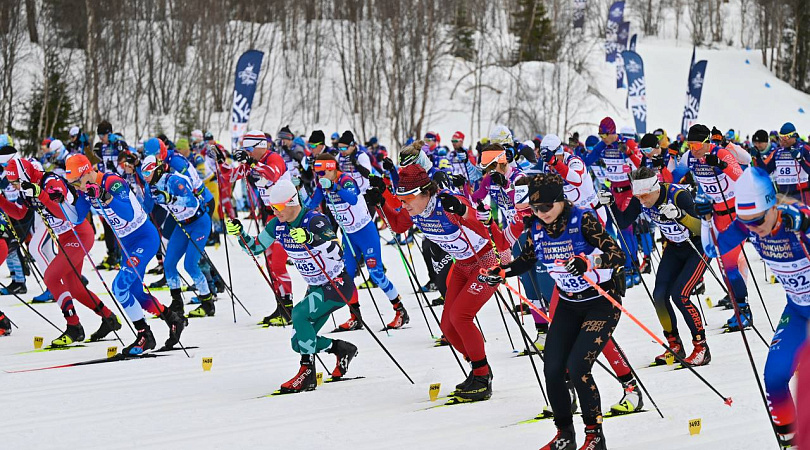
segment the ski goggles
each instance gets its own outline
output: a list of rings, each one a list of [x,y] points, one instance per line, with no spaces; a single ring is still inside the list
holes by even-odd
[[[763,225],[766,219],[767,211],[761,215],[752,219],[743,219],[737,216],[737,220],[744,225],[748,227],[758,227]]]
[[[327,171],[337,170],[337,165],[336,161],[326,160],[319,160],[314,162],[313,169],[317,175],[322,176],[326,174],[326,170]]]
[[[778,136],[781,139],[787,139],[794,138],[798,138],[798,133],[794,131],[794,132],[789,133],[785,134],[779,133]]]
[[[314,150],[315,149],[319,146],[325,144],[321,142],[322,143],[308,143],[308,146],[309,148]]]
[[[643,154],[647,155],[651,153],[655,148],[653,147],[642,147],[644,148],[640,148],[640,150]]]
[[[424,189],[426,189],[429,185],[418,187],[408,190],[402,190],[398,188],[396,194],[398,198],[402,201],[406,203],[410,203],[412,201],[422,193]]]
[[[690,150],[694,150],[696,151],[701,149],[703,145],[703,144],[708,143],[711,137],[712,136],[708,136],[701,142],[693,141],[689,141],[688,144]]]
[[[298,200],[297,199],[297,195],[282,203],[274,203],[270,205],[273,210],[278,211],[282,211],[287,208],[285,207],[292,206],[298,206],[299,204]]]

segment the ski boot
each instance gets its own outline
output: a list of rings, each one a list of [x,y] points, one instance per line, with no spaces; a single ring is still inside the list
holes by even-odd
[[[188,317],[211,317],[215,315],[215,307],[212,294],[208,294],[201,297],[200,296],[201,302],[200,306],[193,310],[189,312]]]
[[[570,402],[571,406],[571,414],[576,416],[578,409],[577,396],[575,388],[573,384],[570,380],[566,380],[566,385],[569,391]],[[551,418],[555,416],[550,406],[544,406],[542,411],[539,417],[546,418]]]
[[[169,335],[162,348],[163,349],[170,349],[179,343],[180,337],[186,325],[186,319],[179,315],[175,312],[167,308],[164,308],[163,316],[169,328]]]
[[[642,283],[641,279],[641,275],[638,271],[634,271],[632,276],[633,278],[633,286],[638,285]]]
[[[349,331],[358,330],[363,328],[361,317],[357,316],[353,313],[351,313],[350,318],[344,323],[340,325],[334,330],[335,332],[344,331]]]
[[[594,425],[586,425],[585,430],[585,440],[582,447],[578,450],[607,450],[607,449],[601,423]]]
[[[407,312],[401,302],[402,301],[398,301],[393,306],[395,313],[395,318],[391,322],[387,324],[386,329],[398,329],[409,323],[409,316]]]
[[[630,289],[631,288],[635,285],[634,281],[634,277],[629,273],[628,272],[625,276],[626,285],[626,289]]]
[[[314,367],[315,355],[305,355],[301,354],[301,364],[298,373],[291,379],[281,385],[279,392],[284,394],[295,393],[314,390],[317,386],[316,375]]]
[[[724,309],[733,309],[733,305],[728,295],[725,295],[722,299],[718,301],[716,306],[718,307],[722,307]]]
[[[491,370],[485,375],[479,376],[474,374],[474,368],[470,373],[470,380],[455,390],[453,396],[459,401],[464,402],[488,400],[492,394],[492,382],[493,376]],[[486,359],[484,359],[482,364],[486,364]]]
[[[291,295],[287,294],[281,300],[281,305],[278,305],[274,313],[264,318],[259,324],[265,326],[285,326],[291,324],[291,320],[292,300]]]
[[[153,288],[159,288],[166,287],[167,285],[167,281],[165,275],[158,280],[150,284],[149,288],[155,289]]]
[[[0,295],[27,294],[27,288],[24,282],[12,281],[8,286],[0,288]]]
[[[12,329],[11,328],[11,324],[10,320],[6,317],[6,315],[1,312],[0,313],[0,336],[3,336],[11,334]]]
[[[776,431],[779,443],[781,449],[794,449],[794,439],[795,431],[792,429],[794,425],[774,425],[775,431]]]
[[[164,270],[163,263],[159,262],[157,266],[153,268],[146,272],[146,274],[151,275],[162,275],[164,274]]]
[[[120,321],[115,314],[111,313],[109,317],[105,318],[101,317],[101,324],[97,331],[91,334],[90,341],[93,342],[100,341],[110,333],[119,330],[122,326]]]
[[[731,317],[727,322],[726,326],[727,332],[733,332],[740,331],[742,327],[749,328],[752,324],[753,320],[751,311],[749,305],[746,303],[739,303],[740,317],[742,324],[738,323],[736,314]]]
[[[547,338],[548,324],[536,324],[537,335],[533,343],[535,348],[539,352],[543,352],[545,348],[545,343]]]
[[[433,281],[431,281],[420,287],[421,292],[426,292],[424,293],[430,292],[434,292],[438,290],[438,289],[436,285]]]
[[[215,274],[214,277],[214,288],[216,293],[220,294],[225,292],[226,286],[226,285],[223,279],[217,274]]]
[[[651,263],[650,256],[645,255],[640,265],[639,271],[643,274],[650,274],[651,272]]]
[[[48,289],[46,289],[43,293],[37,296],[36,296],[32,299],[32,303],[43,303],[54,302],[55,300],[52,295]]]
[[[82,342],[85,338],[85,334],[83,328],[80,323],[76,325],[68,325],[65,331],[57,338],[52,341],[51,344],[52,347],[65,347],[76,342]]]
[[[641,392],[635,379],[630,379],[632,380],[622,383],[624,390],[624,394],[622,398],[618,403],[611,406],[611,414],[627,414],[643,409],[643,397]]]
[[[357,286],[357,290],[365,289],[369,289],[378,287],[376,283],[372,280],[368,279],[364,281],[364,282]]]
[[[678,356],[682,359],[686,356],[681,339],[678,335],[673,335],[665,333],[667,341],[669,348],[673,350],[677,356]],[[655,357],[653,365],[663,365],[667,364],[666,358],[670,353],[668,350],[663,353]]]
[[[701,339],[692,340],[693,346],[693,351],[688,357],[683,360],[691,366],[701,366],[709,364],[711,360],[711,354],[706,342],[705,338]]]
[[[154,349],[156,345],[155,337],[147,324],[143,330],[138,330],[138,333],[134,342],[121,351],[123,355],[132,356],[139,355],[148,350]]]
[[[184,311],[184,307],[181,290],[176,288],[170,290],[172,299],[169,309],[182,317],[185,313]]]
[[[349,365],[353,358],[357,356],[358,351],[356,346],[348,342],[335,339],[330,347],[327,352],[335,355],[337,360],[336,366],[331,375],[333,379],[340,378],[348,371]]]
[[[573,424],[571,424],[563,428],[558,428],[557,433],[551,441],[539,450],[577,450],[575,435]]]
[[[431,307],[442,306],[444,305],[445,301],[443,296],[441,296],[437,298],[432,300],[429,306]]]

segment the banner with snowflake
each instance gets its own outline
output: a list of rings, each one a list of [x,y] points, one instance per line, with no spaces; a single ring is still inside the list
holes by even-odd
[[[621,54],[627,47],[629,33],[630,21],[624,22],[620,25],[617,37],[616,73],[616,88],[625,88],[624,81],[626,77],[624,63]]]
[[[642,58],[635,52],[626,50],[620,53],[623,60],[628,84],[628,106],[631,110],[635,121],[636,133],[640,135],[646,133],[647,110],[646,95],[646,83]]]
[[[701,95],[705,79],[705,73],[707,65],[707,60],[701,60],[692,65],[689,75],[687,96],[683,115],[681,133],[685,136],[692,125],[697,122],[700,106]]]
[[[573,10],[573,29],[582,29],[584,25],[585,20],[585,16],[586,0],[573,0],[574,7]]]
[[[620,27],[623,22],[623,17],[625,2],[623,1],[616,1],[610,7],[608,15],[608,21],[606,27],[605,45],[606,49],[606,62],[615,62],[618,52],[625,49],[624,48],[618,49],[618,38]]]
[[[263,56],[263,52],[256,50],[248,50],[240,56],[236,66],[236,71],[231,123],[231,129],[232,149],[238,148],[241,139],[247,130],[247,126],[251,110],[253,98],[257,87]]]

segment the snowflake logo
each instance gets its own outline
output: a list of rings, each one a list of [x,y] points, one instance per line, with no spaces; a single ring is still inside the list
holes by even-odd
[[[642,66],[635,61],[635,60],[632,59],[627,61],[626,65],[626,71],[629,73],[638,73],[642,71]]]
[[[628,104],[630,107],[634,117],[639,121],[646,121],[647,114],[646,95],[646,83],[644,78],[637,78],[628,88]]]
[[[248,64],[246,68],[238,73],[238,77],[239,77],[243,85],[251,85],[255,84],[258,77],[258,74],[254,71],[254,67],[252,64]]]
[[[623,17],[623,7],[621,6],[617,6],[611,10],[610,13],[610,17],[614,19],[618,19]]]
[[[628,38],[628,32],[626,29],[622,29],[619,33],[618,36],[620,41],[622,41],[626,43]]]
[[[704,79],[701,73],[699,71],[691,81],[692,89],[694,90],[701,89],[704,83]]]

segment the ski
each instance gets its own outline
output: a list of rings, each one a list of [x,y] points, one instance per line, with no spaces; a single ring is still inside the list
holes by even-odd
[[[38,349],[32,350],[16,353],[18,355],[36,353],[40,353],[54,351],[60,351],[73,349],[87,347],[86,345],[80,344],[74,344],[76,345],[63,346],[59,347],[49,346]]]
[[[480,400],[465,400],[458,397],[452,396],[445,402],[440,404],[431,406],[423,409],[426,410],[456,405],[477,403],[489,400],[489,398],[484,399]]]
[[[182,351],[183,347],[176,346],[171,348],[162,347],[157,350],[155,350],[151,353],[161,353],[173,351]],[[200,347],[196,346],[184,346],[185,350],[197,349]]]
[[[347,381],[366,378],[363,376],[358,376],[354,377],[331,377],[323,380],[324,383],[332,383],[336,382]]]
[[[56,369],[88,365],[92,365],[112,362],[121,361],[155,358],[161,356],[166,356],[152,353],[147,353],[140,355],[126,355],[119,353],[112,357],[108,358],[102,358],[71,363],[51,366],[10,371],[3,371],[7,373],[21,373],[46,370]]]
[[[549,419],[553,419],[554,415],[550,411],[545,413],[545,411],[531,419],[525,420],[505,426],[506,427],[517,425],[529,424],[544,421]],[[647,412],[650,410],[644,409],[640,409],[632,412],[622,413],[617,413],[610,411],[602,415],[603,419],[606,419],[619,417],[633,415],[639,413]],[[581,413],[576,413],[577,416]]]

